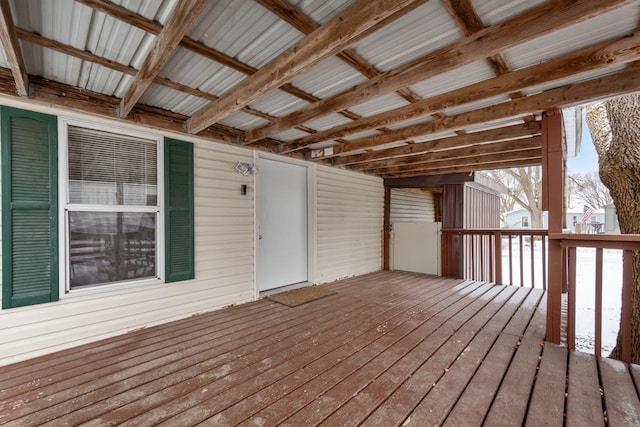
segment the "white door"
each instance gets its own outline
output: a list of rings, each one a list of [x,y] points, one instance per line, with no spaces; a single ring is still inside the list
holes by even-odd
[[[258,235],[257,271],[257,283],[259,292],[291,284],[307,281],[308,276],[307,271],[308,260],[307,249],[307,167],[272,160],[258,159],[257,164],[256,188]]]

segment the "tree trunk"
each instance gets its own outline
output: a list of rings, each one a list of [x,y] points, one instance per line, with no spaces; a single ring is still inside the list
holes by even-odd
[[[632,95],[611,100],[589,107],[587,111],[587,121],[599,159],[599,171],[601,180],[609,189],[616,207],[621,233],[626,234],[640,234],[640,95]],[[632,363],[640,363],[640,254],[636,252],[633,259],[632,320],[631,330],[632,348]],[[620,333],[618,333],[617,344],[609,357],[620,358]]]

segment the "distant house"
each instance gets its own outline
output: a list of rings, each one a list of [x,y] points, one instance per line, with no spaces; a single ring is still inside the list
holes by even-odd
[[[505,222],[504,227],[513,229],[522,228],[531,228],[531,220],[529,212],[525,208],[521,208],[508,212],[505,216]],[[607,208],[600,209],[590,216],[582,229],[583,233],[595,234],[609,231],[605,220],[610,217],[605,214]],[[577,209],[573,209],[566,212],[566,228],[572,232],[576,232],[576,225],[581,224],[583,212]],[[543,214],[543,223],[542,228],[548,228],[548,215],[545,211]],[[615,226],[619,231],[619,225],[617,225],[617,218],[614,210],[612,218],[615,218]]]

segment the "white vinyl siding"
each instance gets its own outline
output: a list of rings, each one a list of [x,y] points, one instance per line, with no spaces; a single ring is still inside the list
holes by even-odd
[[[391,204],[390,219],[391,223],[404,222],[435,222],[435,217],[434,196],[430,193],[426,193],[420,190],[406,189],[391,189]]]
[[[380,178],[319,165],[317,172],[317,282],[324,283],[348,277],[381,270],[383,216],[384,208],[384,191],[383,182]]]
[[[254,229],[253,178],[240,175],[233,169],[238,160],[253,162],[253,153],[249,150],[208,142],[196,142],[194,147],[195,195],[195,280],[137,287],[72,297],[55,302],[0,311],[0,365],[47,353],[133,330],[185,317],[253,299],[254,295]],[[247,196],[241,196],[240,190],[242,183],[248,186]]]

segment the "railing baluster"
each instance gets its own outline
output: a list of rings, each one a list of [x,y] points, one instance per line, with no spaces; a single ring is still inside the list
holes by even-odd
[[[495,243],[495,282],[498,284],[502,284],[502,234],[500,231],[496,231],[494,235]]]
[[[474,257],[475,249],[475,236],[472,235],[467,238],[471,242],[470,245],[471,256],[470,260],[467,260],[466,265],[467,263],[470,269],[470,271],[469,269],[470,278],[477,281],[477,277],[475,275],[475,255]]]
[[[488,242],[489,248],[488,247],[489,253],[489,261],[487,267],[490,282],[494,282],[493,262],[494,256],[494,249],[493,240],[491,235],[487,235]]]
[[[633,264],[634,252],[631,250],[625,250],[623,256],[623,281],[622,296],[621,319],[621,358],[623,362],[630,363],[631,359],[631,331],[632,309],[632,297],[633,275]]]
[[[602,337],[602,292],[603,278],[602,274],[603,270],[603,248],[596,248],[596,254],[595,293],[595,357],[601,357]]]
[[[478,261],[479,265],[480,275],[482,281],[486,281],[486,278],[484,270],[484,240],[482,235],[479,235],[479,257]]]
[[[530,244],[531,252],[531,257],[530,255],[531,261],[531,288],[535,288],[535,272],[534,274],[535,269],[534,268],[535,264],[534,260],[535,252],[534,253],[535,246],[534,248],[535,242],[534,236],[533,233],[530,237],[531,246]]]
[[[513,264],[512,243],[512,239],[513,235],[509,234],[508,241],[509,239],[509,285],[513,285]]]
[[[568,247],[569,268],[569,277],[568,284],[569,288],[568,295],[568,310],[567,345],[570,350],[575,350],[575,333],[576,311],[576,247]]]
[[[543,235],[541,240],[542,244],[542,286],[544,291],[548,290],[547,289],[547,278],[546,257],[546,243],[547,237]]]
[[[523,236],[521,233],[519,236],[519,257],[520,265],[519,263],[520,279],[520,287],[524,286],[523,255],[524,246],[523,243]]]

